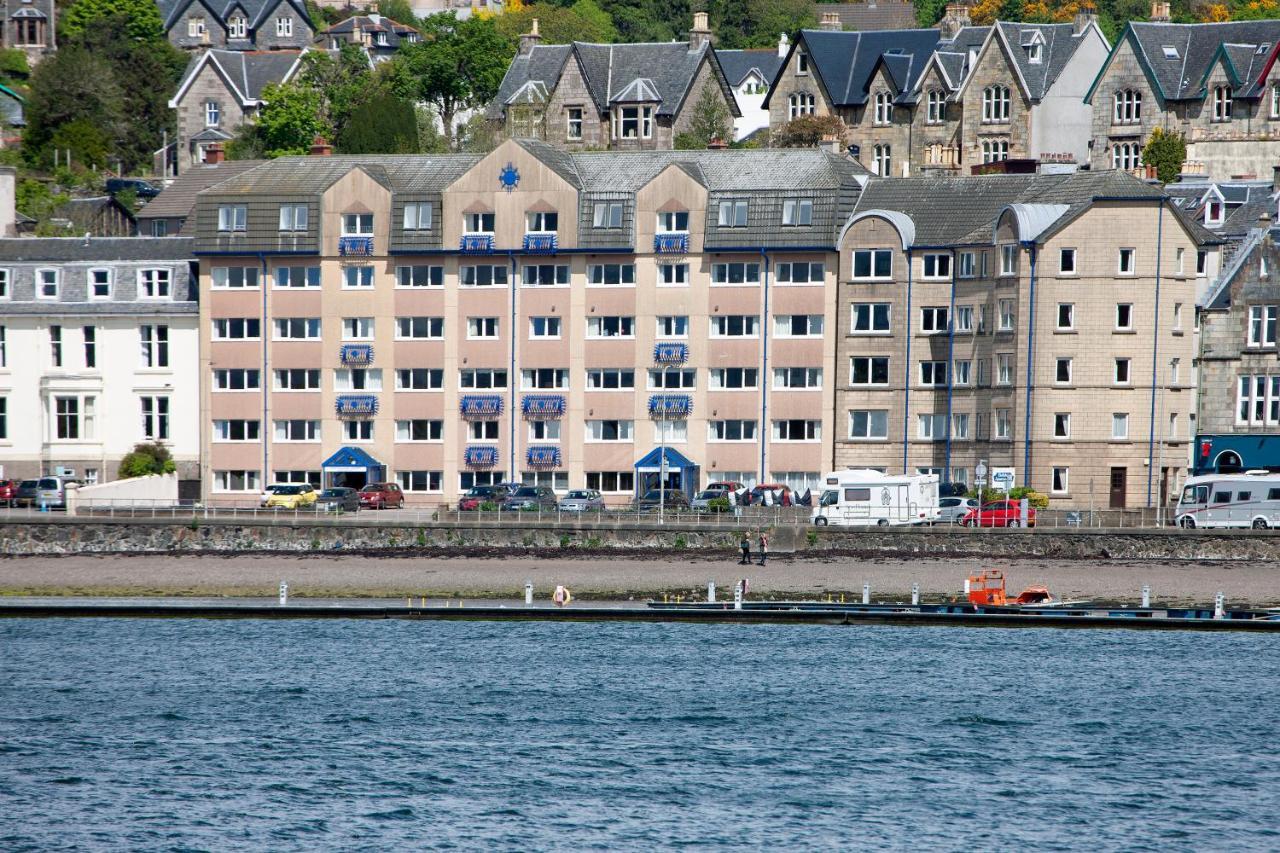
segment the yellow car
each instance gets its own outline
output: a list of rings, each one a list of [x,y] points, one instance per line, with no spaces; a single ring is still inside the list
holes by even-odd
[[[285,485],[278,486],[268,499],[265,506],[269,508],[297,509],[314,506],[317,500],[317,493],[311,485]]]

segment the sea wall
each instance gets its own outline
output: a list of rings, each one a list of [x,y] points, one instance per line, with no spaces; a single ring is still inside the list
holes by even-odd
[[[724,524],[661,526],[653,523],[553,524],[418,523],[383,522],[372,524],[343,519],[318,519],[298,524],[270,519],[226,521],[126,519],[67,519],[59,515],[0,520],[0,554],[15,556],[96,553],[377,552],[418,550],[444,556],[510,550],[555,552],[733,551],[743,531]],[[958,528],[864,529],[817,529],[800,524],[771,527],[770,550],[777,554],[805,553],[814,557],[849,555],[900,557],[990,556],[1010,558],[1216,560],[1280,561],[1280,533],[1262,531],[1102,530],[971,530]]]

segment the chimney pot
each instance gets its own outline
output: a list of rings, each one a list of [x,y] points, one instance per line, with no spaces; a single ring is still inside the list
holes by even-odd
[[[1170,3],[1165,0],[1152,0],[1150,20],[1156,22],[1168,23],[1171,19],[1170,14]]]
[[[778,45],[778,58],[785,58],[789,50],[790,45],[788,36],[785,32],[780,34]]]
[[[710,150],[724,150],[728,148],[728,144],[722,139],[718,137],[714,137],[708,142],[707,147]]]
[[[943,40],[953,40],[960,30],[971,25],[968,3],[962,2],[951,2],[946,5],[944,15],[939,24],[940,34]]]
[[[519,37],[518,54],[524,56],[529,55],[535,46],[540,43],[541,39],[539,31],[539,22],[537,18],[532,19],[531,29],[529,33],[523,34]]]
[[[323,136],[316,135],[310,148],[310,152],[311,156],[331,156],[333,150],[332,145],[327,142]]]
[[[689,33],[689,51],[695,51],[712,42],[712,34],[709,27],[709,19],[707,11],[698,11],[693,13],[693,26]]]
[[[225,158],[225,149],[221,143],[214,143],[206,147],[205,152],[205,163],[215,165],[224,162]]]
[[[838,13],[834,12],[823,12],[821,18],[820,29],[827,31],[842,31],[842,26]]]

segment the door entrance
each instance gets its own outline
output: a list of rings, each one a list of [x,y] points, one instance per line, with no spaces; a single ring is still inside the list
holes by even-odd
[[[330,472],[330,487],[336,488],[341,487],[352,488],[358,490],[366,485],[368,481],[368,476],[367,472],[362,471],[360,472]]]
[[[1110,471],[1110,492],[1109,507],[1115,509],[1123,509],[1126,505],[1127,481],[1127,469],[1122,467],[1112,467]]]

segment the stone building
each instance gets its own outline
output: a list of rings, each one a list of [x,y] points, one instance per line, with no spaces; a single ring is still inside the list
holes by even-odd
[[[421,33],[415,28],[375,13],[363,15],[354,15],[318,33],[314,40],[315,45],[325,50],[336,51],[349,44],[358,47],[368,56],[371,62],[381,62],[391,58],[399,49],[401,43],[415,43],[421,41]]]
[[[157,0],[168,39],[176,47],[189,50],[221,49],[226,50],[300,50],[310,45],[315,35],[315,27],[308,14],[304,0],[216,0],[210,3],[205,0]]]
[[[654,43],[541,45],[535,19],[532,32],[521,37],[519,48],[486,115],[507,137],[539,139],[567,149],[659,150],[672,149],[675,136],[689,129],[697,102],[709,90],[737,118],[741,114],[712,44],[706,12],[697,12],[688,42]]]
[[[970,482],[976,464],[1013,469],[1017,485],[1032,486],[1058,506],[1146,507],[1174,493],[1187,464],[1194,391],[1196,252],[1211,236],[1185,217],[1154,188],[1122,171],[916,179],[869,182],[841,236],[837,361],[839,371],[835,467],[869,467],[900,471],[936,471],[948,480]]]
[[[0,0],[0,48],[17,49],[24,53],[30,66],[34,66],[45,56],[54,52],[57,47],[57,6],[54,0]]]
[[[1081,100],[1109,49],[1092,13],[1083,10],[1072,24],[1028,24],[999,22],[989,27],[969,27],[967,6],[951,5],[939,29],[839,32],[836,21],[824,21],[824,29],[801,31],[765,101],[774,130],[803,115],[838,115],[847,126],[846,143],[857,146],[863,163],[876,175],[905,176],[924,170],[959,171],[973,166],[1011,159],[1084,161],[1088,152],[1090,113]]]
[[[764,99],[769,87],[789,49],[788,37],[783,34],[776,50],[718,50],[716,54],[727,80],[732,88],[740,115],[734,119],[734,140],[739,141],[761,130],[769,131],[769,112],[764,106]]]
[[[1091,161],[1094,168],[1136,168],[1141,164],[1141,151],[1155,127],[1185,135],[1188,159],[1214,180],[1248,177],[1267,180],[1272,166],[1280,159],[1280,70],[1273,69],[1280,46],[1280,20],[1197,24],[1169,24],[1169,2],[1153,2],[1152,21],[1128,23],[1085,97],[1092,110]]]

